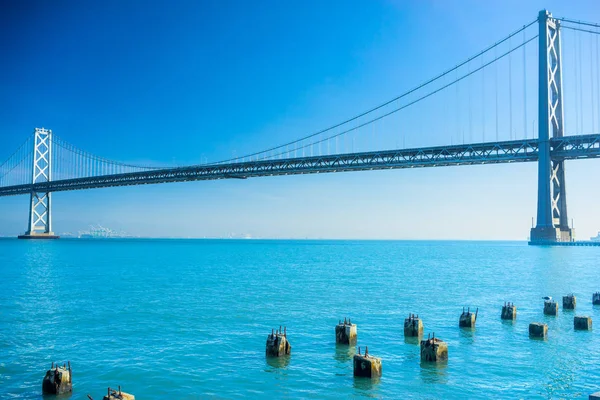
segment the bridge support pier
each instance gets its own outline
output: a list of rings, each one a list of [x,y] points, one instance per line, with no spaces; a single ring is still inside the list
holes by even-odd
[[[59,237],[52,232],[51,209],[51,192],[46,192],[42,193],[32,190],[30,197],[30,203],[28,231],[23,235],[18,236],[19,239],[58,239]],[[34,142],[33,172],[32,181],[33,184],[51,181],[52,167],[52,131],[41,128],[36,128]]]
[[[537,225],[531,229],[529,244],[540,245],[574,241],[574,233],[568,224],[566,198],[565,173],[564,160],[551,157],[550,137],[557,138],[562,137],[564,131],[562,77],[562,67],[560,29],[560,21],[556,19],[546,10],[541,10],[538,17],[539,31],[539,59],[538,140],[538,186]]]

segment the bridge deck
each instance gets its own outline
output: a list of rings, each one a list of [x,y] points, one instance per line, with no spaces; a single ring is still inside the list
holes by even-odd
[[[228,179],[244,179],[254,177],[322,173],[393,169],[507,163],[538,161],[538,139],[524,139],[510,141],[393,150],[285,159],[202,165],[161,169],[131,173],[58,180],[42,183],[1,187],[0,196],[28,194],[34,190],[40,193],[97,188],[205,180]],[[579,159],[600,157],[600,134],[569,136],[551,139],[552,159]]]

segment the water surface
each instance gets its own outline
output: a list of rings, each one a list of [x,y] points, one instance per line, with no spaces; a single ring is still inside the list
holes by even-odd
[[[54,241],[0,240],[0,398],[41,398],[41,379],[52,361],[71,361],[74,371],[74,398],[84,398],[87,393],[99,399],[108,386],[120,385],[139,399],[168,397],[173,399],[220,398],[329,398],[354,397],[435,399],[490,398],[583,398],[600,389],[600,342],[596,331],[573,331],[573,315],[586,314],[600,322],[600,307],[591,307],[592,292],[600,291],[599,248],[573,247],[541,248],[515,242],[173,240],[62,240]],[[352,378],[352,359],[355,349],[335,345],[334,325],[346,316],[358,324],[358,345],[383,359],[383,377],[378,381]],[[411,311],[423,318],[426,333],[432,332],[449,343],[449,361],[443,365],[420,365],[418,344],[404,339],[402,322]],[[279,325],[286,326],[293,353],[289,359],[266,361],[264,354],[266,335]],[[560,310],[557,317],[544,317],[541,296],[550,295],[558,298],[572,292],[578,297],[576,312]],[[463,306],[480,307],[476,330],[458,329],[458,319]],[[537,321],[549,324],[549,338],[545,341],[528,339],[528,323]],[[513,301],[518,307],[517,322],[502,322],[499,317],[503,301]]]

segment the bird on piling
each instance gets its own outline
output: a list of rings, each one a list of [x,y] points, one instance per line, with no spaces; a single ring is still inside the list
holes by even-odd
[[[542,298],[546,301],[552,301],[553,298],[550,296],[545,296]]]

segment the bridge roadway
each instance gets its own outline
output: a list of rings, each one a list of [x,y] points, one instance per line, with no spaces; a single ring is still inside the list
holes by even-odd
[[[191,181],[225,179],[244,179],[254,177],[356,171],[429,167],[509,163],[538,161],[538,139],[524,139],[508,141],[381,151],[256,161],[201,165],[161,169],[130,173],[57,180],[43,183],[9,186],[0,188],[0,196],[7,196],[29,194],[34,190],[39,193],[121,186]],[[594,158],[600,157],[600,134],[590,134],[550,139],[552,159],[563,160]]]

